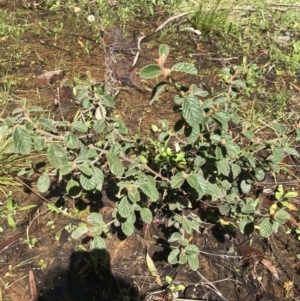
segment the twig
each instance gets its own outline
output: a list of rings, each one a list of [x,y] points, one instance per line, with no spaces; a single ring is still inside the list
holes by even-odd
[[[168,19],[158,27],[155,31],[155,33],[156,33],[162,29],[170,22],[174,20],[189,14],[189,12],[184,12],[186,13],[182,13],[178,15],[172,16],[174,17],[171,17]]]

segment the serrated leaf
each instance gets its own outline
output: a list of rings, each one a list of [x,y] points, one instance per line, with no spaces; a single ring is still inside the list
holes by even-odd
[[[230,173],[230,166],[227,160],[225,159],[221,160],[220,160],[216,162],[216,165],[218,172],[219,175],[222,174],[226,176],[228,176]]]
[[[249,204],[247,205],[242,206],[241,211],[242,213],[249,214],[255,213],[256,208],[255,207],[255,206]]]
[[[231,170],[234,178],[238,177],[241,172],[241,168],[237,163],[236,165],[235,163],[231,165]]]
[[[299,157],[299,153],[296,149],[289,147],[284,147],[283,150],[285,153],[296,157]]]
[[[267,218],[263,219],[263,220],[260,225],[260,234],[261,236],[266,238],[270,237],[273,231],[273,226],[271,220]]]
[[[121,228],[125,235],[129,236],[133,234],[134,230],[134,222],[130,219],[129,218],[125,221],[127,222],[122,223]]]
[[[45,147],[45,138],[35,137],[34,138],[34,146],[37,151],[42,151]]]
[[[186,246],[185,249],[186,254],[191,255],[198,255],[199,253],[199,249],[196,245],[192,244],[190,244]]]
[[[83,235],[88,232],[88,228],[85,226],[80,226],[78,227],[72,232],[71,237],[74,239],[78,239]]]
[[[92,166],[91,168],[92,172],[92,176],[86,176],[85,174],[81,174],[80,177],[80,183],[85,190],[90,191],[96,189],[99,191],[103,190],[102,189],[102,185],[104,178],[104,176],[102,170],[96,167]]]
[[[162,71],[159,65],[155,64],[149,64],[141,69],[140,73],[140,77],[146,79],[150,79],[155,78],[161,75],[162,73]]]
[[[110,95],[101,95],[101,103],[106,106],[111,108],[115,108],[115,102],[114,98]]]
[[[181,62],[183,63],[178,63],[172,66],[171,71],[176,72],[184,72],[184,73],[196,75],[198,72],[194,65],[190,64],[191,63]]]
[[[132,206],[129,202],[127,197],[123,197],[120,202],[119,202],[117,206],[118,208],[118,212],[120,215],[121,216],[125,218],[129,217],[132,213]]]
[[[274,219],[281,224],[285,224],[286,220],[290,219],[290,215],[287,211],[283,210],[280,210],[276,212],[274,216]]]
[[[189,143],[194,143],[198,140],[200,132],[199,125],[194,127],[193,127],[190,133],[187,137]]]
[[[84,162],[85,163],[79,164],[78,163],[77,168],[83,173],[87,176],[92,176],[93,172],[91,168],[88,164]]]
[[[55,143],[51,143],[47,151],[47,154],[50,164],[57,168],[61,168],[66,165],[68,164],[68,159],[66,150],[62,148],[62,147]]]
[[[44,174],[42,175],[38,178],[37,185],[38,190],[42,193],[44,193],[48,191],[50,187],[51,183],[50,179],[48,175],[49,174]]]
[[[272,151],[273,156],[272,161],[275,163],[281,163],[284,157],[284,149],[280,147],[275,146],[273,149],[273,153]]]
[[[91,250],[105,250],[106,248],[106,244],[104,239],[100,236],[96,236],[92,241],[90,246],[91,248]]]
[[[193,271],[196,271],[199,267],[199,260],[198,255],[191,255],[189,256],[188,257],[188,263],[190,267]]]
[[[181,187],[185,180],[182,176],[182,173],[180,172],[175,175],[171,177],[171,186],[174,190],[174,188],[179,188]]]
[[[227,204],[222,204],[219,208],[219,210],[222,216],[223,215],[227,215],[230,211],[230,206]]]
[[[179,249],[173,249],[169,255],[168,257],[168,261],[171,265],[179,263],[178,262],[178,256],[180,252]]]
[[[248,88],[247,87],[245,81],[239,80],[234,80],[233,83],[236,87],[244,89]]]
[[[149,224],[152,222],[153,218],[153,216],[151,210],[148,208],[142,208],[140,212],[142,220],[146,223]]]
[[[43,117],[40,117],[37,122],[39,123],[37,124],[40,124],[44,126],[51,131],[55,133],[57,133],[58,132],[56,126],[55,128],[54,122],[53,120],[47,119]]]
[[[283,134],[287,131],[287,127],[286,126],[282,124],[276,123],[275,125],[275,129],[277,133],[282,134]]]
[[[190,87],[191,95],[195,95],[201,97],[205,97],[209,95],[210,94],[206,91],[205,91],[198,87],[194,84],[193,83]]]
[[[200,198],[206,194],[207,192],[207,181],[206,181],[201,173],[198,173],[196,177],[197,177],[198,185],[199,185],[198,188],[197,193],[198,191],[199,197]]]
[[[150,100],[149,105],[152,105],[153,103],[159,96],[164,90],[166,86],[166,83],[165,82],[161,82],[159,83],[153,88],[152,95]]]
[[[199,102],[197,98],[192,96],[186,96],[183,101],[182,112],[183,116],[188,124],[192,127],[199,127],[200,117],[200,106]]]
[[[29,154],[32,148],[32,138],[30,134],[24,129],[20,127],[16,127],[13,133],[13,141],[14,147],[17,152],[21,154]]]
[[[187,254],[183,253],[181,253],[179,254],[178,263],[181,264],[185,264],[186,263],[188,258]]]
[[[128,192],[128,198],[134,203],[138,203],[136,202],[140,201],[140,194],[137,187],[131,187],[131,188]]]
[[[222,125],[223,130],[227,130],[228,128],[228,123],[230,120],[230,115],[225,111],[219,111],[215,113],[212,116],[212,118],[218,122]]]
[[[182,234],[181,234],[178,232],[174,232],[168,240],[168,242],[176,242],[182,238]]]
[[[231,142],[227,142],[225,146],[226,149],[229,157],[234,158],[238,158],[239,156],[240,151],[240,147],[236,144]]]
[[[79,139],[76,135],[72,133],[67,133],[69,134],[65,137],[64,141],[68,148],[73,149],[74,149],[78,147],[79,147],[79,143],[80,143]]]
[[[94,123],[93,128],[93,129],[96,133],[100,134],[104,131],[105,127],[105,120],[101,119],[103,120],[98,120]]]
[[[72,165],[68,164],[64,166],[59,170],[60,176],[66,175],[70,173],[74,170],[74,167]]]
[[[88,131],[88,126],[84,123],[80,121],[74,121],[72,124],[72,129],[75,130],[82,132],[84,132],[84,133]]]
[[[159,57],[165,57],[165,60],[169,54],[169,49],[168,45],[164,44],[162,44],[161,46],[160,44],[159,51]]]
[[[148,198],[149,196],[149,200],[152,202],[156,202],[158,200],[159,196],[158,190],[157,190],[155,181],[153,177],[149,176],[147,176],[147,178],[146,182],[144,182],[140,183],[139,187]]]
[[[116,154],[115,154],[111,151],[110,150],[107,156],[107,159],[110,171],[117,176],[122,176],[124,172],[124,168],[120,160]]]
[[[103,224],[103,218],[101,214],[94,212],[90,214],[87,218],[87,223],[88,223],[95,226],[102,226]]]

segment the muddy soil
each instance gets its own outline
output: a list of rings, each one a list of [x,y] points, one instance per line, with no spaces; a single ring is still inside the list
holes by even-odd
[[[75,204],[56,187],[48,195],[40,196],[33,187],[13,191],[13,196],[19,206],[36,205],[33,209],[19,214],[17,228],[13,233],[5,220],[0,221],[0,226],[5,230],[0,235],[0,271],[2,300],[32,300],[35,293],[38,300],[134,300],[159,301],[191,299],[200,300],[296,300],[300,294],[299,263],[297,259],[299,244],[297,237],[290,237],[287,241],[283,230],[269,240],[258,237],[243,236],[229,227],[222,227],[213,221],[214,212],[203,204],[193,210],[204,220],[202,230],[193,234],[193,242],[201,249],[200,268],[194,272],[185,266],[170,266],[166,261],[172,247],[167,241],[170,235],[160,212],[156,218],[159,222],[148,226],[137,224],[135,234],[127,238],[113,228],[107,240],[107,252],[88,252],[88,239],[81,241],[70,240],[70,231],[84,219],[90,209],[102,213],[108,223],[111,219],[111,214],[116,202],[105,188],[101,194]],[[140,69],[157,58],[157,49],[162,42],[171,45],[171,54],[168,64],[172,65],[180,57],[181,61],[193,59],[202,74],[196,78],[178,77],[177,82],[202,84],[208,90],[218,85],[213,72],[229,62],[189,56],[197,51],[194,38],[185,34],[181,36],[180,44],[184,45],[184,49],[178,48],[172,40],[153,32],[158,25],[158,18],[145,21],[137,19],[124,30],[116,25],[102,33],[102,44],[99,32],[95,34],[89,25],[82,26],[82,18],[68,12],[51,13],[38,9],[28,10],[23,8],[22,13],[28,24],[20,40],[16,42],[10,36],[1,46],[1,54],[8,59],[1,63],[1,71],[7,75],[0,80],[0,85],[4,88],[10,80],[9,97],[1,108],[4,116],[8,116],[23,98],[27,98],[30,103],[40,105],[50,114],[59,119],[71,120],[78,108],[73,90],[76,80],[85,80],[87,70],[96,82],[103,82],[116,94],[117,106],[115,113],[121,115],[132,134],[137,132],[146,137],[150,134],[150,126],[165,118],[175,123],[177,119],[172,98],[161,98],[150,107],[149,102],[155,81],[142,81],[138,75]],[[63,70],[62,76],[55,79],[49,84],[39,80],[38,75],[55,70]],[[185,289],[177,295],[169,288],[165,279],[167,275],[172,277],[174,284],[184,284]],[[142,51],[136,65],[132,67],[137,48],[137,37],[142,31],[146,37],[141,44]],[[147,266],[146,253],[152,257],[160,277],[152,276]],[[49,203],[74,213],[72,219],[50,210]],[[277,270],[270,271],[262,262],[263,257]],[[14,11],[15,7],[8,4],[2,6],[8,11]],[[63,23],[63,28],[54,33],[53,28]],[[19,56],[12,55],[12,50],[21,52]],[[270,201],[267,197],[262,197],[262,203]],[[78,213],[75,209],[75,205],[83,210]],[[55,100],[60,102],[61,107],[55,106]],[[214,45],[207,43],[207,49]],[[38,25],[42,18],[43,26]],[[236,61],[236,55],[231,58]]]

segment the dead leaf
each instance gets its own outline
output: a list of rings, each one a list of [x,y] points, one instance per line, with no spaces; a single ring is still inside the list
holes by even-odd
[[[274,265],[268,260],[264,258],[260,261],[260,262],[268,269],[277,281],[279,278],[278,273]]]
[[[31,297],[31,300],[36,301],[38,300],[38,293],[37,291],[35,279],[32,269],[30,267],[29,272],[29,285]]]
[[[64,74],[63,75],[63,70],[56,70],[52,71],[46,72],[45,73],[40,75],[36,77],[37,81],[41,84],[48,85],[53,81],[54,77],[58,79],[60,79],[62,78]]]
[[[294,84],[295,83],[288,82],[293,88],[299,92],[300,92],[300,87]]]
[[[148,268],[152,276],[154,276],[156,278],[156,282],[161,286],[162,286],[162,282],[157,270],[152,259],[151,258],[148,252],[146,254],[146,260]]]

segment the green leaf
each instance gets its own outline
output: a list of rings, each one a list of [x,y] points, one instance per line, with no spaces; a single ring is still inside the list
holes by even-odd
[[[77,198],[81,196],[82,191],[80,186],[78,182],[72,179],[70,179],[66,187],[66,190],[68,194],[71,198]]]
[[[189,63],[181,62],[183,63],[178,63],[172,66],[171,71],[180,72],[184,72],[184,73],[196,75],[198,72],[194,65],[193,65]]]
[[[237,178],[241,172],[241,168],[237,163],[236,165],[235,163],[231,165],[231,167],[232,173],[234,178]]]
[[[178,256],[180,252],[180,250],[178,249],[173,249],[169,255],[168,258],[168,262],[172,265],[179,263],[178,262]]]
[[[72,124],[72,129],[75,130],[82,132],[84,132],[84,133],[88,131],[88,126],[84,123],[80,121],[74,121]]]
[[[61,168],[66,165],[68,164],[68,159],[66,150],[62,148],[62,147],[55,143],[51,143],[48,149],[47,154],[50,164],[57,168]]]
[[[195,95],[201,97],[205,97],[209,95],[210,94],[206,91],[205,91],[198,87],[194,84],[193,83],[190,87],[191,95]]]
[[[12,229],[14,231],[16,230],[16,226],[17,226],[15,221],[12,216],[8,215],[7,218],[7,222],[8,224]]]
[[[222,125],[222,129],[226,131],[228,128],[228,123],[230,120],[230,116],[227,112],[223,110],[224,111],[219,111],[213,114],[212,117],[214,119]]]
[[[285,153],[293,156],[299,157],[299,153],[296,149],[289,147],[284,147],[283,149]]]
[[[148,208],[142,208],[140,212],[142,220],[146,223],[149,224],[152,222],[153,218],[153,216],[151,210]]]
[[[234,80],[233,83],[236,87],[244,89],[248,88],[247,87],[245,81],[239,80]]]
[[[31,152],[32,146],[32,138],[28,132],[24,129],[20,127],[16,127],[13,133],[13,143],[16,151],[21,154],[27,154]]]
[[[259,168],[256,168],[254,169],[255,177],[258,181],[262,181],[265,177],[265,173],[263,169]]]
[[[226,176],[229,176],[230,172],[230,166],[227,160],[225,159],[221,160],[220,160],[216,162],[216,165],[218,172],[219,175],[222,174]]]
[[[77,148],[78,146],[79,148],[79,143],[80,143],[79,139],[75,134],[71,133],[70,133],[65,137],[64,141],[68,148],[73,149]]]
[[[182,173],[180,172],[176,174],[177,175],[172,176],[171,181],[171,186],[174,190],[174,188],[179,188],[181,187],[185,180],[182,176]]]
[[[140,194],[138,190],[138,187],[131,187],[131,188],[128,192],[128,197],[132,202],[137,203],[139,200],[140,202]]]
[[[153,177],[149,176],[146,177],[148,178],[144,181],[140,182],[139,188],[143,191],[144,194],[148,197],[151,202],[155,202],[158,200],[159,196],[158,190],[157,190],[155,181]]]
[[[93,167],[92,165],[91,170],[92,172],[92,176],[88,176],[82,173],[80,176],[80,183],[85,190],[90,191],[96,189],[100,191],[102,190],[102,185],[104,178],[104,176],[102,170],[96,167]]]
[[[196,97],[190,96],[186,96],[183,101],[182,112],[183,116],[188,124],[192,127],[197,127],[199,126],[200,118],[200,106],[199,101]]]
[[[275,163],[281,163],[284,157],[284,149],[280,147],[275,146],[273,149],[273,156],[272,161]]]
[[[159,57],[163,57],[163,55],[166,59],[169,54],[169,49],[168,45],[164,44],[162,44],[161,46],[160,44],[159,51]]]
[[[284,210],[280,210],[275,213],[274,218],[278,223],[282,224],[282,225],[286,223],[286,220],[290,219],[290,214]]]
[[[154,88],[152,92],[152,95],[150,100],[149,105],[152,105],[155,100],[158,99],[159,95],[163,92],[166,86],[166,83],[165,82],[161,82],[157,84]]]
[[[104,239],[100,236],[96,236],[91,243],[90,248],[91,246],[91,250],[105,250],[106,248],[106,244]]]
[[[118,213],[124,218],[126,218],[132,215],[132,206],[129,202],[127,197],[123,197],[119,203],[117,205],[118,209]]]
[[[260,234],[261,236],[266,238],[270,237],[273,231],[273,227],[272,222],[269,218],[265,218],[265,220],[264,218],[260,225]]]
[[[180,252],[179,257],[178,263],[181,264],[185,264],[187,262],[188,258],[187,254],[183,253],[181,253]]]
[[[27,110],[29,113],[34,112],[43,112],[44,110],[45,109],[39,106],[28,106]]]
[[[198,255],[199,253],[199,249],[196,245],[192,244],[190,244],[185,247],[186,254],[191,255]]]
[[[80,226],[78,227],[72,232],[71,237],[74,239],[78,239],[83,235],[88,232],[88,229],[86,225],[84,226]]]
[[[230,206],[227,204],[222,204],[219,208],[219,210],[222,216],[223,215],[227,215],[230,211]]]
[[[277,133],[282,134],[283,134],[287,131],[287,127],[286,126],[282,124],[276,123],[275,125],[275,129]]]
[[[74,170],[74,167],[72,165],[68,164],[64,166],[59,170],[60,176],[62,176],[66,175],[70,173]]]
[[[236,144],[231,142],[227,142],[225,146],[226,149],[229,157],[234,158],[238,158],[239,156],[240,151],[240,147]]]
[[[40,117],[37,122],[39,123],[37,124],[40,124],[44,126],[51,131],[55,133],[57,133],[58,132],[53,120],[47,119],[43,117]]]
[[[115,108],[115,102],[114,98],[110,95],[101,95],[101,102],[103,105],[111,108]]]
[[[250,204],[249,204],[247,205],[242,206],[241,211],[243,213],[247,214],[251,214],[255,213],[256,208],[254,208],[256,207]]]
[[[87,223],[88,223],[95,226],[102,226],[103,222],[103,218],[101,214],[94,212],[90,214],[87,218]]]
[[[85,163],[79,164],[78,163],[77,168],[83,173],[87,176],[92,176],[93,172],[89,165],[88,164],[84,162]]]
[[[104,131],[105,127],[105,120],[101,119],[102,120],[98,120],[94,123],[93,128],[93,129],[96,133],[100,134]]]
[[[42,151],[45,147],[45,138],[38,137],[34,137],[34,146],[37,151]]]
[[[146,79],[150,79],[155,78],[161,75],[162,73],[162,71],[159,65],[155,64],[150,64],[142,68],[142,70],[140,72],[140,77]]]
[[[123,175],[124,171],[124,168],[120,160],[117,155],[110,150],[107,156],[108,163],[110,171],[114,174],[119,177]]]
[[[168,242],[176,242],[182,238],[182,234],[178,232],[174,232],[168,240]]]
[[[199,267],[199,260],[198,255],[191,255],[189,256],[188,257],[188,261],[190,268],[194,271],[196,271]]]
[[[125,235],[129,236],[133,234],[134,230],[134,224],[135,220],[134,222],[130,217],[128,218],[127,218],[126,222],[122,223],[121,228]],[[131,216],[133,216],[132,214]]]
[[[244,180],[243,179],[240,185],[241,189],[243,193],[249,193],[251,189],[251,184],[246,184],[248,183]]]
[[[188,138],[188,142],[190,143],[194,143],[198,140],[200,132],[199,125],[194,127],[193,127],[191,132],[187,138]]]
[[[37,187],[40,192],[43,193],[47,192],[49,190],[51,183],[50,179],[48,175],[44,173],[44,174],[39,177],[37,183]]]

